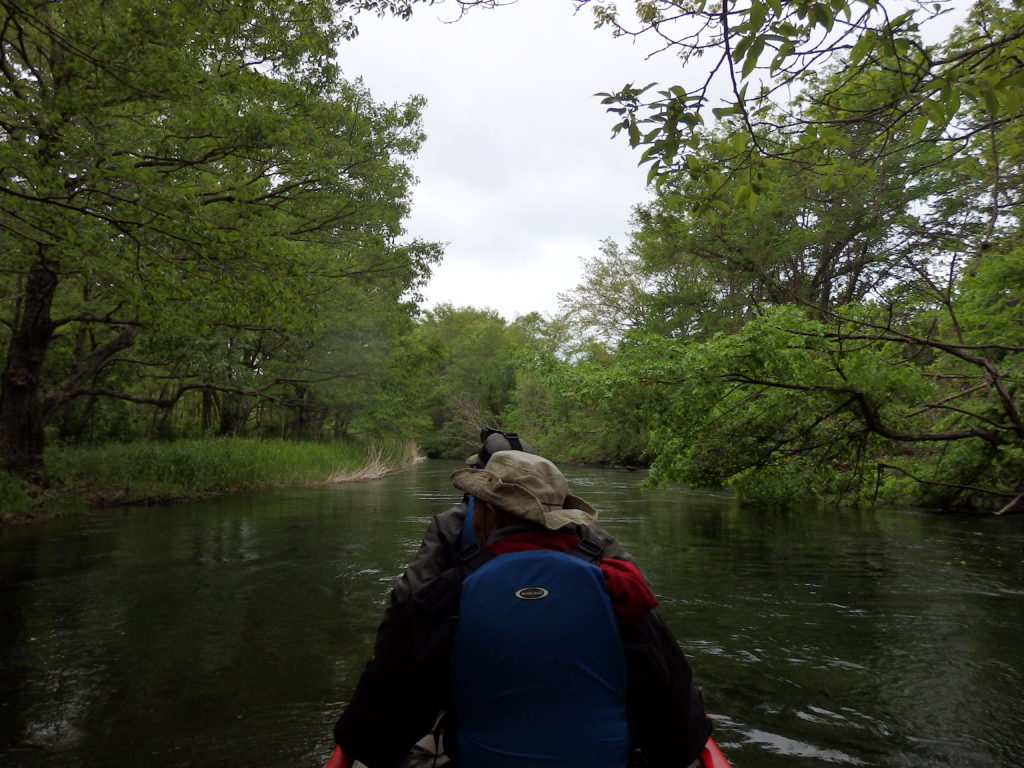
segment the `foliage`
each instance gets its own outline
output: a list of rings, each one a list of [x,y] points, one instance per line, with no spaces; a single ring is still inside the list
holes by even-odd
[[[997,128],[1022,113],[1024,76],[1020,55],[1021,9],[988,0],[975,4],[967,25],[944,46],[923,42],[921,29],[950,10],[946,3],[905,3],[894,16],[893,5],[870,0],[803,2],[753,0],[728,6],[676,0],[636,0],[637,25],[633,28],[613,4],[594,0],[578,0],[577,7],[590,6],[597,26],[610,27],[616,35],[649,36],[678,56],[693,85],[671,85],[651,94],[652,85],[639,87],[629,84],[614,93],[601,94],[616,118],[615,132],[625,132],[632,147],[644,147],[643,160],[650,163],[650,178],[684,171],[701,173],[709,189],[714,189],[714,169],[703,167],[691,153],[700,149],[710,112],[718,119],[735,117],[745,132],[736,143],[737,153],[750,162],[745,195],[757,196],[756,167],[760,158],[770,157],[800,163],[807,161],[794,153],[793,146],[811,147],[823,155],[814,165],[828,168],[828,150],[853,123],[872,147],[871,161],[899,155],[923,142],[954,147],[979,132]],[[777,111],[793,94],[817,83],[822,73],[843,72],[831,88],[819,91],[813,102],[823,108],[821,113],[808,112],[796,101],[780,116]],[[720,84],[729,94],[724,106],[712,107],[712,95]],[[979,105],[971,120],[965,122],[960,106],[969,102]],[[767,135],[761,130],[766,125],[775,129]]]
[[[16,476],[6,472],[0,471],[0,520],[13,519],[27,515],[30,508],[29,499],[23,488],[21,481]]]
[[[5,4],[0,86],[0,215],[6,243],[0,262],[4,372],[0,384],[0,442],[8,468],[30,473],[39,471],[45,431],[75,399],[82,399],[80,418],[60,419],[63,433],[75,440],[94,430],[93,410],[110,397],[165,410],[148,431],[168,435],[174,427],[168,410],[183,398],[202,395],[202,428],[209,428],[219,410],[224,433],[247,421],[256,404],[280,403],[288,387],[339,378],[339,367],[312,361],[304,353],[353,317],[379,316],[388,328],[412,308],[403,300],[425,279],[440,250],[431,244],[401,241],[412,176],[404,161],[421,143],[420,99],[392,106],[377,105],[361,83],[345,82],[332,59],[343,30],[329,2],[237,4],[215,9],[202,2],[85,1],[31,6]],[[128,436],[102,430],[96,437]]]
[[[883,500],[1006,511],[1024,500],[1021,459],[1024,435],[1020,392],[1022,337],[1019,216],[1022,156],[1017,44],[1021,22],[1020,11],[981,3],[943,46],[893,42],[872,50],[852,36],[853,52],[818,44],[831,65],[791,68],[750,101],[739,91],[712,131],[692,119],[702,105],[673,90],[651,112],[677,110],[678,124],[655,120],[646,136],[639,133],[640,91],[621,124],[657,169],[657,198],[637,211],[628,249],[605,249],[566,306],[570,319],[604,340],[611,359],[598,370],[589,365],[563,369],[577,417],[607,419],[613,402],[639,410],[655,481],[669,479],[697,485],[729,485],[746,497],[777,507],[817,499],[853,503]],[[805,17],[803,34],[827,25],[816,5],[752,5],[722,12],[744,16],[747,27],[718,29],[719,65],[728,69],[746,60],[744,78],[757,71],[760,53],[737,58],[726,49],[788,19]],[[912,12],[859,40],[909,40],[918,22]],[[804,55],[800,46],[785,48],[789,29],[764,43],[780,56],[768,68],[777,74]],[[650,31],[665,31],[657,14],[671,7],[688,14],[699,6],[650,2]],[[785,105],[770,99],[787,77],[798,96]],[[978,83],[998,72],[1004,76],[997,99]],[[834,22],[864,31],[867,16]],[[587,310],[603,306],[639,308],[630,314]],[[943,96],[942,115],[930,99]]]
[[[423,406],[430,419],[428,431],[419,435],[420,441],[430,456],[464,457],[474,452],[478,446],[480,429],[485,426],[499,428],[502,424],[501,415],[509,402],[515,379],[518,343],[522,336],[495,312],[442,304],[425,314],[410,340],[424,364],[417,374]]]

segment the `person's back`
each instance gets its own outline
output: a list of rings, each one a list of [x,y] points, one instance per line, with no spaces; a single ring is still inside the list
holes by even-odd
[[[461,768],[492,768],[560,765],[569,768],[625,768],[628,759],[629,737],[626,715],[627,669],[615,618],[599,566],[573,555],[543,548],[499,554],[471,573],[463,583],[458,624],[452,653],[453,689],[458,719],[457,759]]]
[[[670,768],[694,761],[709,736],[710,726],[684,654],[655,609],[657,601],[636,565],[623,559],[593,524],[597,510],[568,491],[566,479],[549,460],[516,449],[495,452],[484,466],[455,470],[451,481],[472,502],[474,546],[456,549],[462,530],[436,536],[440,547],[420,549],[447,553],[427,570],[436,572],[430,579],[404,579],[378,629],[375,651],[334,731],[343,755],[374,768],[396,768],[413,744],[427,732],[443,733],[445,748],[461,768],[522,768],[556,766],[568,768],[622,768],[635,761],[651,768]]]

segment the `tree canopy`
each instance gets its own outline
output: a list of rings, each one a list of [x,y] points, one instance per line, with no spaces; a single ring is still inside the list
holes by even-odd
[[[653,480],[734,488],[747,498],[782,507],[818,499],[850,504],[895,501],[1011,512],[1024,502],[1024,245],[1020,231],[1024,158],[1024,11],[1012,3],[981,0],[941,33],[950,3],[888,3],[877,0],[636,0],[626,12],[603,0],[567,0],[605,29],[680,61],[680,83],[628,84],[598,95],[612,114],[612,131],[635,147],[655,195],[636,209],[629,241],[602,243],[578,287],[562,296],[562,315],[506,321],[491,311],[443,306],[418,314],[415,296],[441,249],[407,237],[402,225],[413,180],[406,162],[421,143],[420,100],[381,106],[359,82],[344,81],[332,59],[335,45],[356,33],[359,12],[406,17],[433,0],[364,0],[227,4],[84,0],[40,5],[5,2],[0,81],[0,287],[0,449],[9,470],[38,472],[46,436],[77,440],[173,435],[184,430],[287,435],[306,439],[411,433],[435,455],[462,456],[481,425],[512,427],[553,458],[651,465]],[[501,0],[448,0],[458,10],[505,5]]]
[[[590,2],[600,24],[623,34],[653,34],[689,67],[703,66],[707,78],[698,90],[633,88],[603,95],[631,144],[641,149],[658,193],[654,202],[638,209],[627,259],[615,262],[633,276],[596,282],[639,308],[600,374],[606,385],[645,404],[652,436],[646,447],[657,476],[697,484],[729,484],[750,497],[782,506],[803,498],[893,499],[1009,511],[1024,499],[1024,434],[1020,393],[1024,339],[1016,308],[1021,299],[1020,178],[1024,79],[1019,52],[1024,16],[1016,7],[980,1],[943,42],[925,43],[917,32],[946,6],[913,7],[893,17],[884,3],[754,3],[637,3],[640,29],[628,30],[612,7]],[[593,280],[580,287],[566,308],[589,328],[610,321],[579,310],[597,305]],[[720,75],[732,84],[731,97],[707,126],[710,85]],[[580,404],[592,402],[593,392],[582,387]]]
[[[156,4],[136,0],[4,5],[0,76],[0,222],[6,243],[2,253],[4,370],[0,382],[0,450],[9,469],[32,472],[40,467],[45,427],[76,398],[103,396],[166,405],[191,391],[244,394],[347,375],[336,368],[306,365],[301,354],[327,326],[359,311],[402,312],[439,252],[435,245],[402,239],[412,175],[404,162],[422,142],[419,99],[392,106],[377,105],[362,85],[343,80],[332,58],[343,29],[330,2],[209,5],[200,1]]]

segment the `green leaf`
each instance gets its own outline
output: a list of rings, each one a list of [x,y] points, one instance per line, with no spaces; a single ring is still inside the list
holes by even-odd
[[[910,129],[910,135],[915,141],[920,139],[929,123],[929,118],[925,115],[919,115],[913,122]]]
[[[733,47],[731,55],[733,63],[739,63],[743,58],[753,41],[753,36],[745,36]]]
[[[641,137],[640,132],[635,121],[635,120],[630,119],[627,124],[627,128],[630,146],[635,147],[639,145]]]
[[[1000,109],[999,96],[994,90],[988,89],[983,89],[981,94],[986,107],[990,115],[995,116],[999,115],[1001,111]]]
[[[861,35],[854,44],[850,53],[850,60],[852,64],[857,65],[864,59],[868,52],[872,50],[875,42],[875,37],[873,31],[867,30]]]
[[[750,33],[755,33],[759,31],[763,24],[767,14],[767,8],[758,0],[751,0],[749,16]]]
[[[820,4],[815,4],[810,7],[809,12],[809,19],[813,25],[824,27],[827,31],[831,32],[835,19],[831,11],[827,6]]]
[[[765,41],[763,37],[758,37],[752,44],[744,62],[742,72],[742,76],[745,80],[757,65],[760,56],[765,46]]]

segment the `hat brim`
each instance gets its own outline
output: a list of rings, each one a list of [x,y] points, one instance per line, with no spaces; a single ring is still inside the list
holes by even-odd
[[[568,493],[560,506],[548,505],[523,486],[504,482],[494,473],[485,469],[466,468],[453,471],[451,478],[453,485],[460,490],[495,506],[511,514],[539,524],[553,531],[571,525],[589,525],[599,516],[595,508],[578,496]]]

